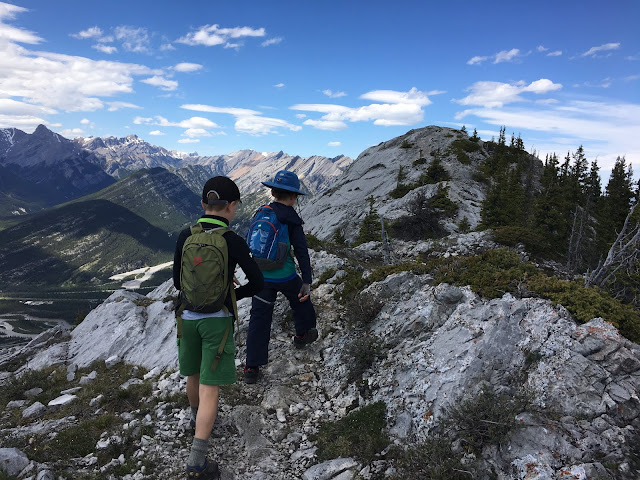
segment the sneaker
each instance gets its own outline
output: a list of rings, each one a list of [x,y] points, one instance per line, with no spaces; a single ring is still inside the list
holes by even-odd
[[[301,336],[296,334],[293,338],[293,342],[296,348],[302,348],[318,339],[318,332],[316,328],[310,328],[305,334]]]
[[[186,479],[211,480],[216,480],[220,478],[220,471],[217,462],[213,461],[209,461],[206,458],[204,464],[201,466],[191,466],[187,465],[186,472]]]
[[[244,372],[244,380],[246,384],[255,384],[257,381],[259,374],[259,368],[257,367],[246,367],[245,365]]]

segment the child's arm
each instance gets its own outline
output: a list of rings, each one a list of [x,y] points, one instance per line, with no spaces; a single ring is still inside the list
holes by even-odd
[[[249,248],[243,239],[234,233],[233,238],[228,241],[229,256],[237,263],[244,272],[248,281],[245,285],[242,285],[235,289],[236,297],[239,300],[247,297],[251,297],[260,292],[264,287],[264,281],[262,273],[254,260],[251,256]]]
[[[289,238],[294,250],[294,254],[298,262],[302,275],[303,283],[311,285],[312,279],[312,269],[305,235],[301,225],[289,225]]]

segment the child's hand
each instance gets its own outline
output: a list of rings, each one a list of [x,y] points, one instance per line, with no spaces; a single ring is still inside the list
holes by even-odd
[[[307,283],[303,283],[301,287],[300,291],[298,295],[300,303],[301,302],[303,302],[309,299],[310,295],[310,284]]]

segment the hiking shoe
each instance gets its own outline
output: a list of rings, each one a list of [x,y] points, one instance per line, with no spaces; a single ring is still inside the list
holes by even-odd
[[[244,372],[244,380],[246,384],[255,384],[257,381],[259,374],[259,368],[257,367],[246,367],[245,365]]]
[[[298,335],[294,335],[293,342],[296,348],[302,348],[318,339],[318,332],[316,328],[310,328],[303,336]]]
[[[220,471],[217,462],[209,460],[205,458],[205,463],[201,466],[193,466],[187,465],[186,470],[186,479],[211,480],[216,480],[220,478]]]

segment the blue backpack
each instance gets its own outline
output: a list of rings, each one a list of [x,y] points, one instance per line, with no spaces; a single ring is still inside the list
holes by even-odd
[[[255,261],[261,270],[265,271],[276,270],[283,267],[289,253],[290,245],[288,231],[288,226],[279,221],[275,212],[272,207],[265,205],[258,209],[250,224],[246,239],[247,243]]]

